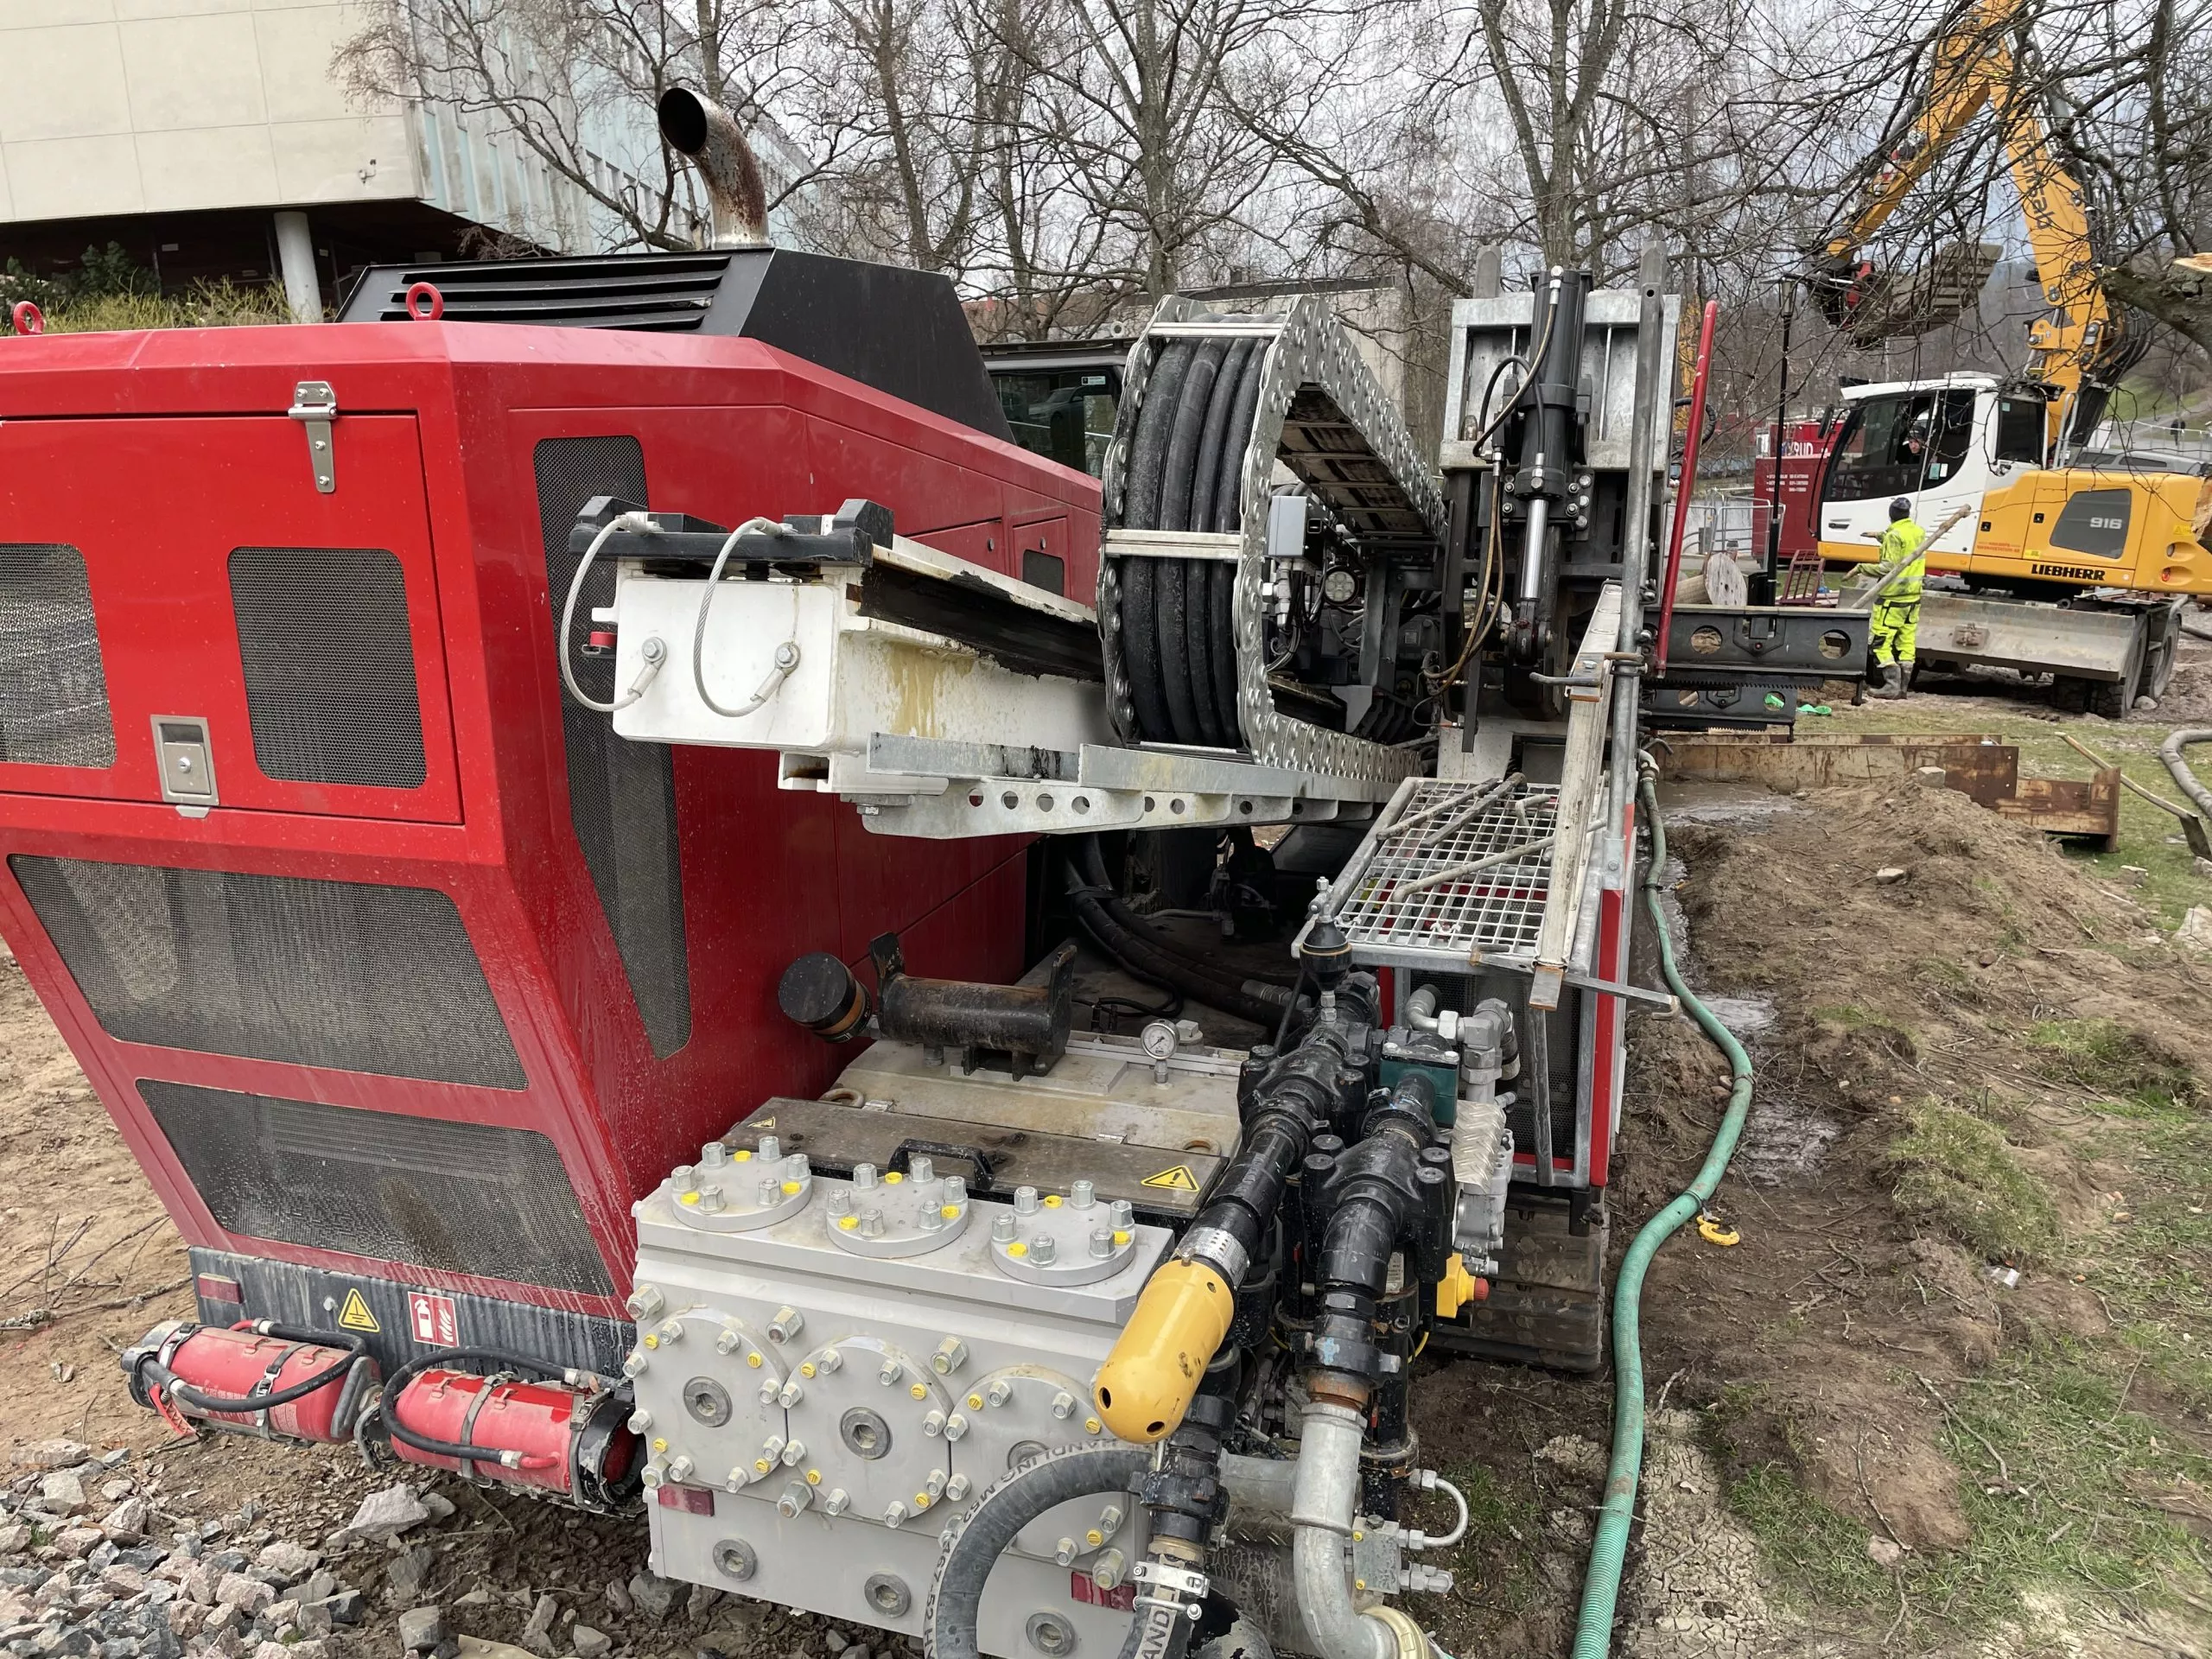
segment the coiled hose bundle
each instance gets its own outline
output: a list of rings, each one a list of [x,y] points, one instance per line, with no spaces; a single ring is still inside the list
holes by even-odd
[[[1128,529],[1234,533],[1243,529],[1242,474],[1252,433],[1268,352],[1258,340],[1169,340],[1155,362],[1131,442],[1120,523]],[[1243,741],[1236,705],[1237,674],[1234,625],[1235,561],[1133,556],[1121,563],[1120,618],[1123,661],[1141,740],[1232,748]]]

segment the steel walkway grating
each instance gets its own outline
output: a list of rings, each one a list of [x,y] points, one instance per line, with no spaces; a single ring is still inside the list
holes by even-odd
[[[1551,786],[1423,780],[1389,823],[1374,834],[1358,855],[1365,863],[1335,914],[1359,958],[1382,952],[1382,960],[1407,952],[1466,961],[1475,956],[1533,956],[1549,893],[1557,791]]]

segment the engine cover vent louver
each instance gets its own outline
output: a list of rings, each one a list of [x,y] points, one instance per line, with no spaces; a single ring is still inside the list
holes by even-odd
[[[393,273],[372,272],[368,280],[378,285],[355,295],[346,310],[348,318],[406,321],[405,294],[415,283],[432,283],[444,301],[444,320],[683,332],[697,332],[711,308],[731,259],[728,252],[656,256],[505,261],[403,268]]]
[[[53,543],[0,544],[0,652],[4,652],[9,671],[0,680],[0,762],[104,768],[115,763],[115,742],[101,648],[84,558],[74,547]]]

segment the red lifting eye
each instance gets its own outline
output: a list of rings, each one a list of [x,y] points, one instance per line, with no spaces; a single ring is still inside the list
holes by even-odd
[[[408,316],[414,321],[434,321],[442,317],[445,304],[442,292],[433,284],[427,282],[416,282],[407,289],[404,302]]]
[[[40,308],[30,301],[21,301],[12,308],[11,315],[16,332],[27,336],[43,334],[46,321]]]
[[[609,630],[594,630],[588,632],[582,649],[583,654],[589,656],[602,656],[613,651],[616,642],[616,633]]]

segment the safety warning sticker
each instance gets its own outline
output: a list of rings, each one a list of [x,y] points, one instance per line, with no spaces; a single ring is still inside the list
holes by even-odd
[[[369,1333],[380,1333],[382,1328],[358,1287],[348,1289],[339,1316],[339,1324],[342,1328]]]
[[[1144,1178],[1141,1183],[1143,1186],[1196,1192],[1200,1185],[1188,1165],[1178,1165]]]
[[[459,1344],[457,1308],[451,1297],[410,1290],[409,1302],[411,1334],[417,1343],[450,1348]]]

